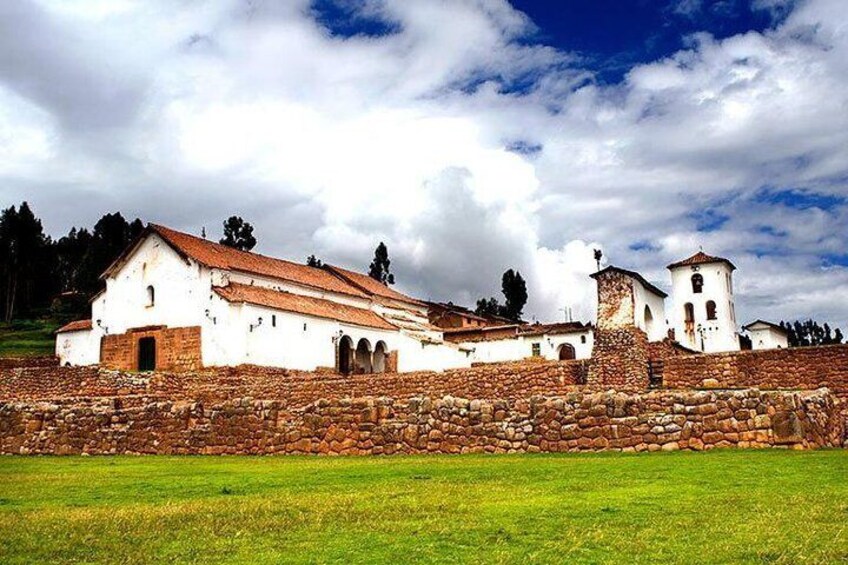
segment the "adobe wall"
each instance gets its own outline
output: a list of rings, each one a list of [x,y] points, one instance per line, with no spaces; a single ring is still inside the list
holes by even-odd
[[[280,401],[237,398],[215,403],[188,401],[159,401],[141,397],[77,399],[63,399],[47,402],[0,402],[0,454],[104,454],[127,453],[170,454],[357,454],[511,452],[546,452],[616,450],[631,452],[686,449],[699,450],[725,447],[786,447],[801,449],[840,445],[844,422],[834,414],[834,398],[828,391],[772,392],[746,391],[657,391],[639,394],[574,392],[564,396],[510,401],[419,397],[401,400],[384,398],[322,400],[293,410]]]
[[[132,329],[123,334],[112,334],[104,336],[101,341],[100,363],[104,368],[127,371],[138,370],[138,345],[141,338],[151,337],[156,340],[156,366],[158,370],[169,371],[188,371],[202,368],[201,341],[201,328],[198,326],[173,328],[161,327]]]

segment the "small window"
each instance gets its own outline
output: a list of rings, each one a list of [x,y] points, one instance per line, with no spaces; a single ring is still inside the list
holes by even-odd
[[[541,355],[541,344],[537,342],[538,343],[532,343],[532,356],[535,357],[540,357]]]
[[[153,286],[148,286],[146,290],[147,296],[147,306],[150,307],[154,306],[155,302],[155,290]]]
[[[581,343],[585,344],[586,342],[587,344],[587,339],[586,335],[582,335],[580,339],[581,339]]]
[[[717,320],[716,309],[716,303],[713,301],[708,301],[706,304],[706,312],[707,320]]]
[[[303,330],[304,332],[307,331],[307,325],[305,322],[303,325]]]
[[[702,274],[696,273],[691,277],[692,289],[693,293],[702,293],[704,281]]]
[[[276,327],[276,315],[272,315],[272,327]]]
[[[692,303],[686,303],[684,306],[684,321],[687,323],[694,323],[694,307]]]

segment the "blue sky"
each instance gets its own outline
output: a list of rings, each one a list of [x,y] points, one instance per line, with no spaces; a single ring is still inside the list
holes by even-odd
[[[314,253],[326,261],[365,270],[377,241],[387,242],[400,289],[421,297],[471,304],[479,297],[497,295],[502,271],[517,267],[529,281],[528,316],[554,320],[564,306],[589,319],[593,311],[593,248],[602,248],[608,262],[637,270],[666,290],[670,281],[664,266],[700,249],[735,262],[740,320],[815,317],[848,327],[848,87],[848,11],[843,0],[609,0],[545,2],[526,0],[289,0],[285,2],[206,0],[176,5],[171,1],[19,0],[0,7],[0,53],[20,55],[0,58],[0,192],[6,205],[28,199],[56,237],[75,225],[90,225],[104,212],[115,210],[196,233],[216,234],[222,219],[236,212],[255,224],[261,252],[298,259]]]

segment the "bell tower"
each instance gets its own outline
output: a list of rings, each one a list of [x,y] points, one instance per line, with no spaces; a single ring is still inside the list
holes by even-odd
[[[739,350],[739,345],[734,300],[732,275],[736,267],[727,259],[708,255],[701,250],[693,256],[667,266],[671,272],[672,282],[673,313],[672,317],[676,341],[691,349],[708,353]]]

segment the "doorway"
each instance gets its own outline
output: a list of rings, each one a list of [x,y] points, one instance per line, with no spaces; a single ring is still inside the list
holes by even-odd
[[[154,371],[156,368],[156,345],[155,338],[150,337],[139,338],[138,347],[138,371]]]

